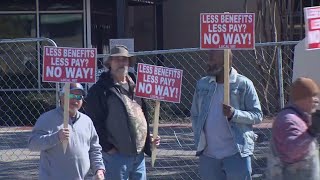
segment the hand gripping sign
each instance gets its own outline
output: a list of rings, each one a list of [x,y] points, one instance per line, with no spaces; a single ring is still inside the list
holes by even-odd
[[[200,13],[200,48],[205,50],[218,49],[224,49],[224,103],[229,105],[229,69],[230,69],[229,65],[230,49],[242,50],[245,49],[255,49],[255,30],[254,26],[255,20],[255,13]]]
[[[169,68],[139,63],[138,66],[137,73],[136,96],[139,97],[156,100],[155,112],[154,116],[153,129],[153,136],[155,139],[158,135],[159,116],[160,106],[160,101],[172,102],[176,103],[180,103],[181,91],[182,77],[183,71],[179,69]],[[153,143],[152,150],[152,165],[153,167],[155,162],[156,156],[156,147]]]
[[[43,67],[42,82],[50,82],[65,83],[64,98],[64,128],[68,128],[69,114],[69,103],[70,83],[96,83],[96,78],[95,74],[96,70],[96,62],[97,53],[95,48],[79,48],[59,47],[55,47],[45,46],[43,53]],[[65,153],[68,142],[64,140],[63,145],[63,149]]]

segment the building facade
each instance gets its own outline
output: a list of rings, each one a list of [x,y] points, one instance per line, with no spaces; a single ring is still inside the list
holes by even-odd
[[[252,12],[256,13],[256,23],[259,18],[260,14],[267,14],[276,7],[276,14],[279,18],[274,20],[279,29],[285,32],[280,35],[278,40],[301,40],[304,36],[304,28],[303,7],[319,5],[320,0],[310,0],[302,1],[298,0],[290,1],[286,0],[276,1],[269,1],[276,3],[268,6],[264,1],[258,0],[226,0],[222,2],[218,1],[206,0],[197,1],[191,0],[67,0],[2,0],[0,8],[0,39],[9,38],[42,37],[47,37],[56,41],[59,46],[82,47],[96,47],[99,53],[107,53],[110,38],[135,38],[135,51],[161,49],[182,48],[199,47],[199,14],[205,12]],[[262,32],[256,25],[256,35]],[[265,37],[261,41],[269,41],[274,39]],[[271,24],[267,22],[265,28],[270,29]]]
[[[58,46],[65,47],[92,47],[97,48],[98,54],[109,53],[109,39],[124,38],[134,38],[135,42],[135,51],[162,49],[162,2],[153,0],[13,0],[2,0],[0,3],[0,39],[29,38],[34,38],[45,37],[54,40]],[[36,58],[23,57],[23,61],[19,58],[14,62],[1,62],[2,71],[10,72],[11,63],[15,63],[19,68],[21,64],[37,64]]]
[[[113,38],[135,38],[137,41],[137,50],[150,50],[156,48],[155,39],[157,38],[155,34],[156,24],[157,19],[156,14],[160,6],[152,0],[95,0],[32,0],[2,0],[0,8],[0,39],[11,38],[23,38],[46,37],[53,39],[59,46],[82,47],[98,47],[98,53],[103,50],[103,46],[108,46],[109,39]]]
[[[304,13],[303,11],[305,7],[318,6],[320,5],[320,0],[272,0],[268,1],[262,0],[226,0],[222,1],[216,0],[171,0],[163,2],[163,21],[164,49],[200,47],[200,30],[199,26],[200,22],[200,13],[215,13],[234,12],[238,13],[243,12],[248,12],[255,13],[256,18],[255,19],[256,24],[255,28],[256,36],[256,42],[265,42],[286,41],[301,40],[305,37],[304,30]]]

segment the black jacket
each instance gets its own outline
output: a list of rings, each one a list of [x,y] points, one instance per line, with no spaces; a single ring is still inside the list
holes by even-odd
[[[135,140],[135,133],[132,132],[133,129],[130,126],[128,118],[128,114],[124,113],[127,120],[122,120],[123,114],[118,119],[117,115],[125,109],[125,113],[126,112],[125,105],[121,97],[123,94],[119,92],[117,86],[114,82],[110,72],[102,73],[97,83],[95,84],[89,89],[88,94],[84,101],[83,110],[92,120],[99,136],[100,143],[104,152],[108,152],[110,150],[114,147],[120,152],[128,154],[132,154],[136,153]],[[124,108],[119,110],[119,112],[113,112],[112,116],[116,118],[107,118],[110,114],[109,110],[108,99],[112,96],[114,100],[119,100],[123,106],[119,107],[112,107],[113,109]],[[151,156],[151,142],[149,125],[149,121],[147,120],[147,136],[144,151],[148,156]],[[147,111],[146,104],[142,98],[142,109],[146,118],[147,119]],[[133,73],[129,73],[130,77],[135,81],[135,77]],[[132,88],[134,84],[130,84],[130,88]],[[110,128],[106,127],[109,123]],[[116,142],[121,141],[123,142]]]

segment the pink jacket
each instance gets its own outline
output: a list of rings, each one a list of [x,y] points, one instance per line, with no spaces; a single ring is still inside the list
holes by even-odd
[[[303,159],[310,153],[311,149],[311,145],[315,138],[309,134],[307,130],[311,120],[309,116],[293,105],[289,105],[280,112],[277,116],[273,124],[272,131],[272,139],[274,143],[277,153],[282,162],[289,163],[294,163]]]

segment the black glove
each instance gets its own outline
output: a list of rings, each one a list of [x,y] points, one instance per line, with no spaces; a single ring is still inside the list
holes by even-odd
[[[313,125],[309,126],[308,131],[311,135],[315,137],[320,134],[320,110],[317,110],[316,112],[312,114],[312,124]]]

